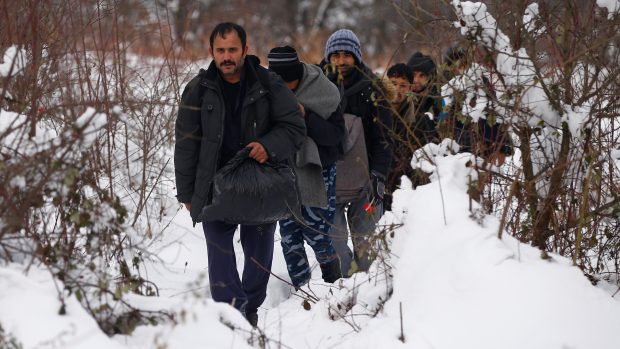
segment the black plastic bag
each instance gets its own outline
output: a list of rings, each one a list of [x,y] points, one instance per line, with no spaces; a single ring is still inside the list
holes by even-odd
[[[291,167],[284,164],[265,163],[261,164],[249,157],[250,148],[243,148],[234,157],[215,174],[213,181],[213,193],[211,203],[203,208],[200,217],[202,221],[222,221],[233,224],[240,224],[255,225],[274,222],[300,215],[300,201],[295,174]]]

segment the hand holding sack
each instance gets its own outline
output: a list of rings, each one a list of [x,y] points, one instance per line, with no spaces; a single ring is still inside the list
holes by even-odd
[[[285,219],[289,219],[295,216],[300,216],[300,201],[294,171],[286,164],[266,162],[262,164],[249,157],[250,148],[243,148],[233,158],[216,173],[213,180],[212,202],[203,208],[201,214],[201,221],[223,221],[227,223],[254,225],[269,223]]]

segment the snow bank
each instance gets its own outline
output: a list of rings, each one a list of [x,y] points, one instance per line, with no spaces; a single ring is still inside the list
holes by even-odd
[[[6,333],[10,334],[22,344],[24,349],[35,348],[40,349],[53,348],[76,349],[80,348],[99,349],[122,348],[102,332],[92,317],[86,312],[75,298],[71,296],[65,297],[64,315],[59,314],[62,304],[58,297],[57,288],[62,290],[63,286],[58,281],[54,282],[46,271],[32,268],[28,276],[24,275],[18,266],[0,267],[0,321]]]
[[[502,240],[497,238],[499,223],[496,218],[487,215],[480,222],[470,217],[468,196],[465,192],[468,172],[465,164],[471,159],[466,153],[453,156],[435,158],[437,166],[435,179],[432,183],[413,190],[404,188],[394,194],[393,212],[405,212],[386,216],[389,221],[403,222],[404,226],[397,231],[393,246],[393,254],[400,257],[394,262],[394,294],[385,306],[385,312],[369,323],[360,336],[351,339],[346,347],[370,347],[381,338],[386,341],[382,346],[398,346],[400,331],[400,307],[402,303],[404,335],[407,347],[426,348],[530,348],[582,348],[613,349],[620,343],[620,304],[604,291],[591,285],[578,268],[572,266],[570,260],[554,255],[550,261],[542,260],[538,250],[523,244],[504,234]],[[439,179],[443,188],[440,192]]]

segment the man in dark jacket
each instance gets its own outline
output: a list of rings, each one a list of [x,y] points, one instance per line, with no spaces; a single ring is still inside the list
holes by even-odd
[[[409,66],[403,63],[396,64],[388,69],[387,75],[396,91],[396,95],[392,103],[395,112],[393,125],[390,135],[393,139],[395,144],[391,168],[386,185],[386,192],[384,203],[386,210],[391,210],[392,193],[397,189],[401,176],[405,175],[411,180],[414,187],[424,183],[428,180],[426,175],[420,171],[416,171],[410,166],[414,151],[430,142],[434,142],[438,139],[436,128],[435,118],[439,111],[433,95],[429,95],[433,89],[427,84],[431,81],[428,77],[434,75],[434,65],[420,64],[414,59],[412,63],[417,67],[415,71]],[[416,84],[414,74],[418,75],[418,79]],[[433,117],[429,117],[429,112]]]
[[[367,271],[372,261],[375,251],[371,251],[371,239],[377,223],[383,212],[384,183],[387,177],[391,159],[392,145],[387,133],[392,124],[391,110],[375,74],[363,63],[360,42],[356,35],[350,30],[342,29],[333,33],[327,41],[324,54],[324,59],[321,64],[329,79],[340,88],[342,96],[341,104],[349,132],[348,141],[354,139],[355,130],[359,130],[361,142],[355,142],[354,148],[344,150],[354,153],[361,148],[360,154],[365,154],[365,160],[356,156],[357,164],[364,164],[360,166],[351,166],[345,169],[339,164],[338,172],[344,175],[337,178],[337,201],[334,225],[330,232],[335,247],[340,259],[344,276],[349,276],[356,271]],[[347,184],[360,180],[363,184],[358,191]],[[347,221],[353,245],[353,253],[348,246],[348,236]]]
[[[210,35],[210,50],[213,60],[207,70],[201,70],[198,76],[188,83],[183,93],[176,123],[175,170],[178,200],[187,207],[194,222],[202,221],[208,249],[208,268],[211,294],[215,301],[229,303],[241,311],[254,326],[257,322],[257,310],[264,300],[272,261],[274,237],[276,221],[259,225],[240,225],[241,243],[245,257],[243,276],[239,278],[233,246],[233,237],[238,225],[212,220],[202,214],[203,208],[210,203],[213,177],[218,170],[240,150],[245,147],[250,148],[249,156],[260,163],[289,160],[305,139],[306,128],[299,107],[293,94],[279,77],[260,66],[257,57],[247,55],[246,34],[241,26],[231,23],[219,23]]]
[[[469,67],[468,61],[471,60],[466,50],[458,47],[448,49],[444,57],[446,65],[446,76],[449,81],[445,87],[451,87],[445,91],[452,91],[450,96],[453,101],[451,105],[447,106],[447,119],[441,122],[448,124],[448,136],[454,139],[460,146],[460,152],[469,152],[480,156],[490,163],[498,166],[503,164],[506,156],[512,155],[512,148],[509,135],[506,131],[505,126],[493,119],[493,106],[496,102],[495,90],[489,78],[489,73],[480,65],[482,72],[476,86],[469,88],[481,91],[489,100],[487,108],[487,117],[475,121],[467,115],[463,115],[463,105],[466,101],[465,94],[472,91],[460,91],[457,87],[464,84],[456,83],[452,78],[462,76]]]
[[[299,288],[310,281],[311,270],[305,250],[304,240],[313,250],[320,267],[324,281],[332,283],[341,277],[340,262],[333,246],[329,233],[333,220],[336,205],[335,188],[337,175],[336,170],[336,161],[339,155],[338,148],[343,139],[345,127],[340,105],[339,89],[329,81],[318,66],[300,62],[296,50],[289,46],[273,48],[268,55],[269,69],[280,75],[297,97],[307,128],[307,140],[295,156],[295,170],[297,174],[299,188],[302,199],[302,217],[296,217],[280,222],[281,243],[289,275],[294,286]]]
[[[469,152],[481,158],[483,163],[481,169],[485,168],[487,164],[501,166],[505,161],[506,156],[512,155],[512,148],[509,135],[505,124],[498,122],[502,116],[496,112],[497,98],[491,72],[482,65],[472,62],[472,52],[457,47],[449,49],[444,57],[446,65],[446,78],[450,80],[442,88],[442,95],[450,102],[444,107],[446,116],[440,123],[442,130],[446,130],[447,136],[455,140],[460,146],[460,152]],[[490,212],[492,208],[492,201],[483,199],[484,188],[492,182],[492,171],[479,171],[477,183],[469,187],[469,196],[478,201]],[[483,105],[482,116],[476,120],[473,116],[475,106]],[[481,104],[479,98],[486,102]],[[484,64],[485,60],[483,58],[480,62]]]

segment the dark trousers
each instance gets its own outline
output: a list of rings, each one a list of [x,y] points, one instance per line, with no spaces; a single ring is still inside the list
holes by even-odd
[[[233,238],[237,225],[216,221],[214,222],[203,222],[203,228],[207,243],[208,257],[208,271],[212,298],[217,302],[225,302],[232,305],[244,314],[255,312],[266,298],[266,291],[271,269],[274,245],[274,235],[276,223],[272,223],[260,225],[240,225],[240,232],[241,243],[245,259],[242,278],[240,279],[236,263],[236,258],[233,246]]]

